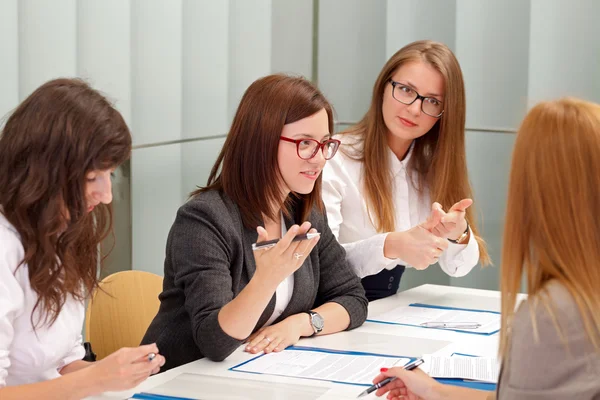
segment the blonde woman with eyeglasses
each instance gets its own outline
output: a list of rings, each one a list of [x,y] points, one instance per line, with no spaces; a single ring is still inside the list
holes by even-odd
[[[362,282],[370,301],[396,294],[405,266],[423,270],[438,262],[443,271],[454,277],[465,276],[479,262],[487,265],[489,258],[483,240],[479,237],[472,205],[472,192],[468,178],[465,150],[465,92],[461,69],[452,51],[445,44],[429,41],[417,41],[402,48],[387,61],[375,82],[370,108],[359,123],[338,136],[342,142],[340,154],[326,166],[323,175],[323,198],[327,209],[329,225],[347,252],[347,259]]]

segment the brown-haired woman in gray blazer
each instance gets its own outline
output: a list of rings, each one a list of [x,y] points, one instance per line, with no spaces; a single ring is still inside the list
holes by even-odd
[[[345,252],[330,231],[321,199],[321,171],[326,161],[335,155],[340,141],[330,139],[333,129],[333,114],[331,106],[318,89],[305,79],[281,75],[271,75],[255,81],[244,94],[221,152],[211,172],[207,186],[194,192],[190,200],[180,208],[167,240],[164,284],[159,311],[143,339],[143,343],[155,343],[167,360],[164,370],[204,357],[222,361],[246,341],[246,350],[254,353],[280,351],[298,341],[300,337],[332,333],[357,327],[363,323],[367,314],[367,300],[360,282],[345,260]],[[252,243],[282,238],[274,247],[253,251]],[[291,241],[297,235],[319,232],[320,236],[300,241]]]

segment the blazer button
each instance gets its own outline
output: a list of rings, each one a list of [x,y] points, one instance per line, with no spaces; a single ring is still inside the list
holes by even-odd
[[[389,281],[390,283],[394,281],[394,277],[393,276],[389,278]]]
[[[392,283],[388,284],[388,290],[391,290],[392,288],[392,284],[390,284]]]

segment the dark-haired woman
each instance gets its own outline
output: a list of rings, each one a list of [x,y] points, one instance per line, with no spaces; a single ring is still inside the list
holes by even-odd
[[[164,364],[164,357],[159,355],[149,362],[148,353],[159,353],[155,344],[132,349],[122,349],[95,364],[82,361],[84,354],[81,339],[85,299],[97,285],[98,245],[111,230],[111,174],[118,165],[128,158],[131,150],[131,135],[122,117],[103,96],[80,80],[58,79],[44,84],[19,105],[7,121],[0,136],[0,400],[41,398],[52,400],[79,399],[107,391],[125,390],[136,386]]]
[[[159,312],[147,331],[143,343],[156,342],[167,359],[165,370],[204,357],[222,361],[244,342],[251,353],[279,351],[307,336],[332,333],[359,326],[364,322],[367,312],[367,301],[360,281],[347,264],[344,251],[330,231],[321,199],[321,172],[327,160],[335,155],[340,141],[332,140],[333,116],[331,106],[317,88],[304,79],[280,75],[271,75],[254,82],[244,94],[219,157],[213,168],[206,187],[196,191],[188,202],[180,208],[167,241],[164,284]],[[253,251],[251,244],[281,238],[273,248]],[[308,232],[320,232],[320,237],[292,242],[294,237]]]

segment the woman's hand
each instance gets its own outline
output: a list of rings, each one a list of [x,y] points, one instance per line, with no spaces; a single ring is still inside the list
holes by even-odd
[[[467,228],[466,213],[466,209],[473,204],[473,199],[464,199],[453,205],[447,213],[443,211],[442,207],[438,202],[432,204],[432,213],[437,212],[442,214],[440,222],[430,230],[431,232],[437,236],[442,238],[456,240],[464,233]]]
[[[320,236],[307,240],[296,242],[292,242],[295,236],[307,233],[316,233],[315,229],[309,230],[311,226],[310,222],[304,222],[301,226],[293,225],[278,243],[273,247],[266,249],[259,249],[254,251],[254,255],[256,264],[256,270],[255,275],[261,279],[274,280],[277,285],[291,275],[301,266],[319,240]],[[270,240],[264,227],[257,227],[258,237],[257,242]]]
[[[165,362],[165,358],[159,354],[156,344],[151,344],[132,348],[122,348],[103,359],[94,363],[83,370],[87,375],[86,379],[90,382],[95,382],[98,393],[109,391],[119,391],[131,389],[137,386],[151,375],[159,372],[160,368]],[[147,356],[152,353],[157,354],[151,362]]]
[[[278,352],[283,350],[287,347],[296,344],[303,335],[310,327],[310,320],[307,313],[299,313],[291,316],[276,324],[262,328],[250,336],[247,341],[248,342],[245,351],[255,354],[264,351],[264,353]]]
[[[387,400],[433,400],[437,399],[436,390],[440,384],[418,368],[412,371],[408,371],[401,367],[396,367],[390,369],[382,368],[380,373],[373,381],[374,384],[378,383],[388,377],[396,377],[397,379],[389,383],[376,391],[376,396],[380,397],[387,394]]]
[[[442,253],[448,246],[448,241],[437,236],[430,231],[440,224],[441,220],[445,213],[439,209],[434,209],[431,215],[427,221],[408,230],[403,232],[394,232],[387,235],[384,247],[384,255],[389,258],[400,258],[409,265],[419,270],[425,269],[430,265],[436,263]]]

